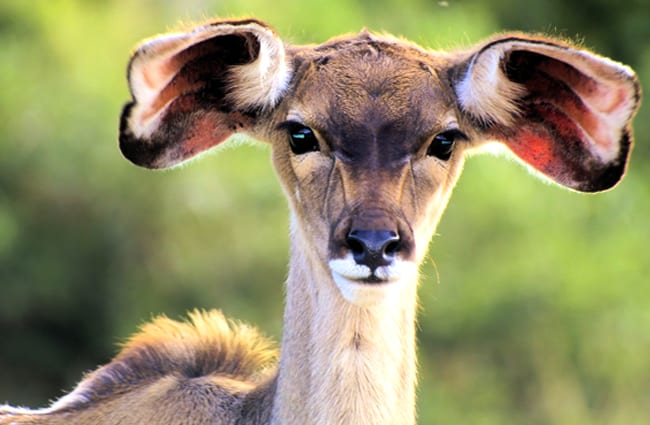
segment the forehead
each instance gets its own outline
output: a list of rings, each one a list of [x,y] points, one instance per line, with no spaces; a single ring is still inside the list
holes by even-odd
[[[368,131],[377,133],[383,131],[423,133],[443,124],[452,103],[439,74],[439,64],[442,59],[405,42],[377,37],[364,32],[358,35],[335,40],[304,52],[296,83],[294,112],[308,125],[324,127],[317,129],[332,132],[347,132]]]

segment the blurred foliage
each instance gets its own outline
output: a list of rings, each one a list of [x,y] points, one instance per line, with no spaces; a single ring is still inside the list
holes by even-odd
[[[0,4],[0,339],[0,402],[38,406],[72,388],[83,372],[109,360],[120,342],[155,313],[177,317],[193,307],[222,309],[229,315],[257,324],[267,333],[279,338],[287,251],[287,208],[271,169],[266,146],[237,142],[188,166],[166,172],[146,172],[123,161],[116,147],[117,120],[123,103],[129,97],[124,75],[128,54],[138,40],[187,22],[218,16],[256,15],[293,42],[316,42],[364,27],[397,33],[431,48],[460,47],[504,29],[544,32],[582,40],[584,45],[633,66],[646,84],[650,81],[650,4],[645,0],[618,3],[607,0],[453,1],[409,0],[247,1],[3,0]],[[613,193],[584,197],[540,182],[512,161],[491,157],[470,158],[432,247],[421,289],[419,417],[422,424],[647,424],[650,420],[650,160],[650,107],[642,107],[635,123],[637,144],[627,178]]]

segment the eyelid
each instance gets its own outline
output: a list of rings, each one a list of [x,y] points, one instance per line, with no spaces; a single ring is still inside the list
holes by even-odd
[[[454,126],[435,134],[433,137],[436,137],[437,135],[446,134],[450,134],[454,136],[455,141],[468,141],[469,137],[457,127],[455,126]]]
[[[300,126],[309,127],[304,124],[300,121],[296,120],[286,120],[277,125],[276,129],[279,130],[288,130],[293,126]]]
[[[295,110],[292,110],[288,112],[285,120],[279,124],[278,123],[277,129],[281,130],[286,128],[291,125],[300,125],[311,128],[311,127],[305,124],[305,120],[303,119],[302,114]]]

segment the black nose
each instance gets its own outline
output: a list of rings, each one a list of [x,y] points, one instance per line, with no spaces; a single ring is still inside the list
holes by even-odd
[[[347,234],[346,242],[357,264],[367,266],[373,271],[378,267],[390,264],[393,260],[400,247],[400,237],[396,232],[384,230],[352,230]]]

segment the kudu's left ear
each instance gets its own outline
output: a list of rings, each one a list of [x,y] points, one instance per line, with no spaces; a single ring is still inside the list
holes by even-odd
[[[159,36],[144,43],[136,50],[129,64],[128,79],[133,100],[124,107],[121,118],[119,142],[123,155],[135,164],[149,168],[163,168],[175,165],[222,142],[237,131],[244,131],[253,124],[256,115],[276,105],[288,86],[291,74],[286,58],[283,44],[269,27],[255,20],[216,22],[199,27],[189,32]]]
[[[605,190],[614,186],[623,176],[632,146],[631,121],[638,107],[641,89],[635,74],[630,68],[594,54],[553,40],[521,36],[509,36],[494,40],[482,46],[466,60],[452,69],[450,74],[460,109],[474,121],[486,139],[501,141],[523,161],[553,180],[574,190],[589,192]]]

